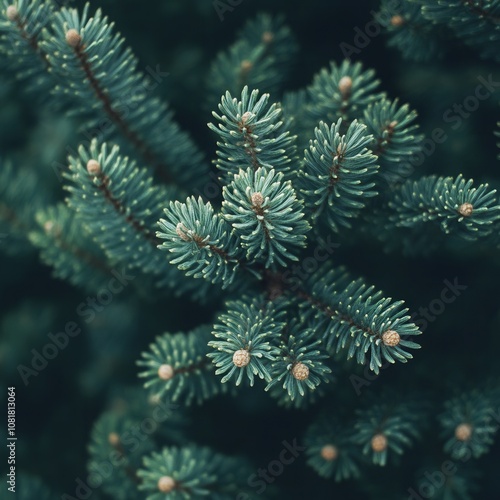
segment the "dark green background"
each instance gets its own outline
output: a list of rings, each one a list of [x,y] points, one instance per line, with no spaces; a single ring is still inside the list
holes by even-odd
[[[499,325],[498,289],[499,253],[470,245],[453,252],[441,252],[422,259],[384,253],[381,244],[371,241],[350,245],[348,232],[334,258],[381,289],[389,296],[404,299],[412,312],[438,298],[445,279],[457,279],[470,288],[426,329],[421,339],[422,348],[408,365],[399,365],[385,371],[358,399],[347,377],[339,378],[334,396],[340,411],[348,414],[358,407],[366,393],[377,394],[382,388],[402,394],[430,390],[432,405],[440,413],[441,403],[459,389],[480,386],[487,378],[498,376]],[[159,95],[170,102],[182,127],[190,132],[209,158],[215,157],[215,138],[205,125],[210,120],[204,91],[207,72],[217,52],[228,47],[245,21],[261,11],[284,14],[299,43],[300,51],[287,90],[297,89],[310,83],[314,74],[332,60],[342,61],[341,42],[353,43],[355,26],[363,30],[378,2],[244,0],[220,21],[210,1],[140,2],[109,0],[91,3],[92,7],[102,6],[137,55],[142,68],[158,65],[170,75],[157,89]],[[102,410],[107,394],[114,385],[137,382],[135,361],[155,336],[165,331],[185,330],[212,317],[213,312],[181,300],[164,302],[152,297],[130,297],[131,304],[136,304],[132,337],[125,352],[119,351],[116,362],[100,380],[98,372],[89,392],[82,390],[82,378],[95,354],[84,332],[25,389],[15,370],[7,371],[7,384],[18,387],[18,463],[22,469],[40,476],[56,493],[73,492],[75,477],[84,477],[90,428]],[[444,111],[473,92],[479,75],[500,74],[493,62],[481,61],[476,52],[451,42],[445,60],[428,63],[405,62],[397,50],[386,48],[386,36],[378,35],[356,58],[368,68],[374,68],[390,98],[399,97],[418,111],[420,125],[426,134],[441,126],[450,136],[414,175],[433,173],[455,176],[459,174],[496,185],[500,179],[494,131],[498,117],[498,94],[494,94],[455,132],[442,119]],[[279,455],[282,440],[300,439],[319,408],[308,411],[283,411],[257,389],[240,394],[238,401],[219,397],[193,412],[192,438],[199,443],[211,445],[223,452],[247,454],[261,468]],[[48,332],[62,329],[86,294],[50,276],[52,272],[34,256],[25,259],[2,256],[0,263],[0,314],[6,318],[25,306],[43,345]],[[287,498],[387,498],[405,498],[405,488],[415,484],[414,471],[425,465],[423,456],[433,456],[440,464],[442,443],[433,420],[420,443],[404,455],[400,467],[372,468],[362,482],[339,484],[318,478],[301,457],[276,480]],[[35,136],[50,116],[39,113],[34,103],[5,72],[1,77],[0,155],[38,163],[34,168],[49,168],[53,160],[64,162],[65,151],[50,148]],[[498,444],[473,466],[482,472],[477,498],[494,499],[500,491],[498,475],[500,451]],[[28,364],[35,344],[18,346],[10,355],[19,363]],[[41,311],[52,311],[46,322],[37,321]],[[54,193],[63,198],[58,181],[54,179]]]

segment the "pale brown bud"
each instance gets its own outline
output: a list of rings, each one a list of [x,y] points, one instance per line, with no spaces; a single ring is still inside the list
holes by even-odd
[[[372,450],[376,452],[380,452],[384,451],[387,447],[387,439],[385,435],[383,434],[377,434],[372,437],[371,444]]]
[[[251,195],[251,201],[253,205],[254,206],[260,208],[262,205],[264,201],[264,198],[260,192],[256,192]]]
[[[473,205],[469,203],[462,203],[458,209],[458,212],[464,217],[469,217],[473,212]]]
[[[395,27],[398,27],[402,26],[405,22],[405,20],[401,15],[397,14],[391,17],[390,24]]]
[[[348,76],[344,76],[339,80],[338,87],[339,89],[343,98],[345,99],[346,98],[350,95],[352,87],[352,78]]]
[[[13,22],[19,19],[19,13],[17,9],[14,5],[9,5],[6,10],[6,15],[7,19]]]
[[[255,116],[252,112],[248,111],[247,111],[242,115],[241,119],[241,123],[243,126],[247,124],[246,123],[247,121]]]
[[[118,434],[114,432],[111,432],[108,436],[108,443],[115,447],[120,443],[120,438]]]
[[[323,446],[321,450],[321,456],[324,460],[329,461],[334,461],[338,456],[338,449],[334,445],[328,444],[324,446]]]
[[[175,481],[172,477],[168,476],[162,476],[158,481],[158,490],[162,492],[163,493],[168,493],[172,491],[175,487],[176,485]]]
[[[273,33],[269,31],[265,31],[262,35],[262,42],[266,44],[268,44],[272,43],[274,39],[274,35]]]
[[[177,234],[182,240],[187,241],[191,241],[191,239],[187,233],[188,229],[180,222],[179,222],[176,227],[176,232]]]
[[[242,72],[245,73],[249,72],[252,68],[253,67],[253,63],[251,61],[247,60],[243,60],[241,63],[240,67]]]
[[[251,358],[250,354],[247,350],[243,349],[242,349],[235,351],[233,355],[233,361],[234,365],[240,368],[247,366],[250,362],[250,358]]]
[[[94,159],[90,159],[87,163],[86,167],[89,174],[93,176],[97,176],[101,174],[101,167],[99,163],[95,160]]]
[[[172,366],[168,364],[163,364],[159,367],[158,371],[158,375],[160,379],[167,381],[171,379],[174,375],[174,370]]]
[[[53,228],[54,229],[54,222],[49,220],[45,222],[43,226],[45,231],[48,233],[52,232]]]
[[[298,362],[293,366],[292,370],[292,374],[294,378],[300,381],[306,380],[309,376],[309,367],[303,363],[302,362]]]
[[[457,426],[455,430],[455,436],[457,440],[462,441],[467,441],[471,439],[472,433],[473,430],[471,425],[467,423],[462,423]]]
[[[392,330],[388,330],[383,333],[382,338],[383,343],[387,346],[393,347],[398,345],[400,341],[400,336],[396,331]]]
[[[65,37],[67,42],[71,47],[75,48],[79,46],[81,42],[81,37],[77,30],[73,29],[69,29],[66,33]]]
[[[393,121],[389,123],[388,127],[389,129],[393,129],[397,126],[398,122],[397,120],[393,120]]]

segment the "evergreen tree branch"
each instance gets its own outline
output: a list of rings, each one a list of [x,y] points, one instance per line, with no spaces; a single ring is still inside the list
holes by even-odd
[[[195,329],[187,334],[180,333],[172,334],[168,333],[158,337],[154,343],[150,345],[150,351],[141,354],[143,358],[136,363],[143,369],[138,376],[147,379],[144,385],[151,393],[161,396],[166,394],[173,403],[181,401],[185,404],[190,404],[194,401],[199,404],[205,400],[228,390],[228,384],[220,384],[219,380],[215,375],[211,364],[207,357],[207,344],[211,336],[210,327],[204,326]]]
[[[55,95],[70,96],[74,103],[73,112],[86,119],[87,127],[99,131],[100,135],[107,135],[109,127],[104,128],[99,124],[103,117],[108,119],[125,138],[124,146],[132,150],[166,180],[191,188],[207,170],[201,154],[186,133],[182,132],[172,118],[172,114],[158,98],[150,96],[151,81],[137,70],[138,62],[128,47],[124,48],[125,40],[117,33],[113,33],[114,26],[98,9],[93,17],[89,17],[88,3],[80,16],[75,9],[63,8],[56,13],[50,30],[45,30],[41,47],[46,52],[52,67],[52,72],[58,76],[59,85],[55,89]]]
[[[40,229],[31,231],[29,235],[30,240],[41,252],[41,257],[44,262],[53,267],[55,276],[67,280],[74,285],[83,287],[90,290],[96,290],[105,285],[113,275],[110,267],[102,251],[91,239],[84,229],[82,222],[76,215],[63,204],[59,204],[38,212],[36,218]]]

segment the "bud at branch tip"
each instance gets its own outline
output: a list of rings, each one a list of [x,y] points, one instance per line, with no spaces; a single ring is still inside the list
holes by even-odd
[[[66,33],[65,37],[67,42],[71,47],[75,48],[79,46],[81,42],[81,37],[77,30],[73,29],[69,29]]]

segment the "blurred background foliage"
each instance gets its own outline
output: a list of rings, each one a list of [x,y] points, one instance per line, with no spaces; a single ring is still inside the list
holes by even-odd
[[[200,307],[184,300],[150,296],[126,289],[87,326],[75,311],[87,294],[51,276],[51,269],[41,264],[35,250],[27,246],[23,252],[9,252],[9,233],[1,237],[0,284],[0,367],[4,384],[17,386],[18,470],[43,478],[44,483],[57,494],[74,491],[76,477],[84,477],[91,427],[122,386],[138,385],[136,361],[155,336],[165,331],[186,330],[212,318],[215,306]],[[214,159],[215,139],[206,126],[217,103],[206,103],[207,71],[218,52],[230,46],[245,21],[262,11],[283,14],[301,47],[285,90],[296,90],[310,83],[314,74],[331,61],[342,61],[341,43],[354,44],[355,28],[362,30],[380,7],[377,1],[244,0],[221,20],[211,0],[191,0],[141,3],[129,0],[90,2],[93,8],[100,6],[115,24],[140,60],[140,68],[157,67],[169,73],[154,92],[169,101],[182,128],[189,131],[208,157]],[[367,239],[355,244],[340,240],[334,258],[382,289],[388,296],[404,298],[411,311],[417,311],[439,297],[445,279],[467,285],[468,289],[423,331],[421,350],[410,364],[394,366],[384,372],[358,397],[348,377],[336,379],[334,393],[341,410],[359,408],[367,395],[379,394],[383,388],[398,393],[430,388],[444,399],[433,400],[436,412],[441,410],[440,402],[465,388],[478,387],[491,377],[498,377],[500,313],[498,284],[500,265],[499,251],[471,245],[439,251],[426,258],[385,253],[379,242]],[[437,126],[449,136],[414,172],[417,178],[424,174],[459,175],[500,186],[496,131],[500,87],[454,130],[443,118],[444,112],[473,93],[480,76],[500,82],[499,67],[458,42],[447,42],[445,58],[422,62],[406,61],[397,49],[388,47],[386,34],[375,37],[351,59],[362,61],[365,68],[374,68],[384,91],[417,109],[422,130],[428,138]],[[258,469],[277,457],[283,440],[301,439],[305,428],[318,410],[296,411],[280,408],[265,394],[255,390],[247,401],[243,390],[237,399],[222,395],[202,407],[185,410],[193,420],[186,432],[189,438],[227,453],[245,452]],[[75,123],[49,106],[40,106],[4,69],[0,73],[0,156],[20,169],[36,169],[43,179],[42,188],[51,200],[64,200],[57,168],[82,139]],[[403,498],[407,488],[414,483],[414,472],[422,466],[420,450],[439,463],[442,442],[432,442],[437,433],[435,428],[405,457],[396,475],[393,468],[371,468],[361,482],[336,483],[318,477],[302,456],[276,480],[287,498],[393,498]],[[68,321],[78,321],[84,330],[25,388],[16,366],[31,363],[31,351],[45,345],[48,333],[61,330]],[[500,443],[473,465],[481,472],[479,498],[495,498],[500,490]],[[91,498],[111,498],[97,491]],[[81,8],[85,2],[73,1],[69,5]]]

